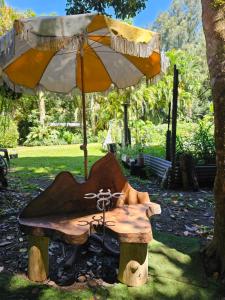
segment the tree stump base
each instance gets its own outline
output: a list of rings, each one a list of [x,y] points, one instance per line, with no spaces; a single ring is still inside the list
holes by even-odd
[[[28,276],[31,281],[39,282],[43,282],[44,281],[48,278],[49,266],[48,250],[49,238],[45,237],[33,236],[29,236],[28,260]]]
[[[129,286],[140,286],[146,283],[148,276],[148,253],[147,249],[148,243],[120,243],[120,258],[119,269],[118,280],[123,283]]]

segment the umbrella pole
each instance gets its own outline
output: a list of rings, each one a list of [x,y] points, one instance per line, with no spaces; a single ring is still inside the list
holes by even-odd
[[[84,88],[84,68],[83,53],[83,49],[81,49],[81,55],[80,53],[81,63],[81,83],[82,101],[82,108],[83,126],[83,142],[82,149],[84,152],[84,166],[85,180],[87,180],[88,174],[88,170],[87,157],[88,153],[87,148],[87,137],[86,118],[86,104]]]

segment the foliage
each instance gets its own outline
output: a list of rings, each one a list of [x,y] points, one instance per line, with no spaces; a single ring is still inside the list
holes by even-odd
[[[78,131],[74,132],[68,131],[70,130],[61,129],[60,132],[60,138],[61,136],[62,140],[64,140],[66,144],[78,144],[82,143],[83,139],[82,134]],[[89,142],[91,142],[90,140]]]
[[[67,143],[68,144],[72,144],[73,143],[74,135],[72,132],[65,130],[67,131],[64,131],[62,136],[63,138]]]
[[[155,126],[151,121],[147,121],[145,122],[141,120],[138,120],[131,123],[131,131],[132,143],[144,145],[146,146],[156,144],[161,144],[163,147],[165,144],[166,124],[159,125]]]
[[[109,8],[113,8],[116,18],[120,18],[122,19],[135,17],[134,16],[146,7],[146,0],[127,0],[123,1],[117,0],[109,0],[101,1],[95,0],[97,1],[89,0],[85,1],[79,0],[67,0],[66,9],[66,13],[67,15],[89,13],[95,11],[103,14],[107,14]]]
[[[225,0],[214,0],[213,2],[213,6],[216,8],[221,6],[225,4]]]
[[[201,5],[200,0],[173,0],[171,5],[168,11],[161,13],[153,24],[152,29],[157,31],[161,33],[163,49],[166,51],[170,50],[174,48],[179,49],[185,49],[190,46],[190,44],[199,44],[199,39],[203,37],[202,31],[201,20]],[[173,28],[173,30],[170,29]]]
[[[214,135],[213,135],[211,130],[212,126],[212,123],[209,123],[204,120],[203,120],[199,122],[199,128],[197,132],[195,133],[193,143],[194,141],[195,153],[195,157],[199,160],[197,161],[201,161],[205,164],[211,163],[215,163],[216,156],[215,149],[215,144]]]
[[[97,139],[98,143],[102,144],[104,141],[107,135],[107,130],[101,130],[97,132],[99,133],[98,134]]]
[[[31,17],[35,16],[35,14],[34,12],[30,10],[26,10],[25,12],[20,12],[11,7],[7,5],[6,5],[4,1],[3,0],[0,4],[0,36],[4,34],[9,30],[12,28],[14,20],[26,17]]]
[[[184,134],[182,137],[179,133],[178,135],[177,142],[177,151],[178,155],[181,153],[187,153],[192,154],[192,155],[195,159],[198,165],[199,164],[208,164],[215,163],[216,154],[215,153],[215,142],[213,132],[213,127],[212,122],[209,118],[205,117],[205,118],[199,121],[197,129],[195,131],[191,131],[192,133],[185,137]]]
[[[25,142],[24,141],[24,145],[29,146],[51,145],[60,144],[59,136],[59,132],[56,130],[46,126],[40,126],[40,125],[36,127],[32,127],[32,128]]]
[[[6,117],[7,116],[0,116],[0,147],[7,148],[12,148],[17,146],[19,136],[16,123],[12,120],[11,119]]]

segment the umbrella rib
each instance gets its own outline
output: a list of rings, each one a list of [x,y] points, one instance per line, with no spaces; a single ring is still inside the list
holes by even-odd
[[[90,43],[87,43],[91,46],[96,43],[97,43],[103,39],[104,38],[108,36],[106,35],[102,36],[98,36],[98,40],[91,40],[90,37],[92,37],[90,36],[95,37],[94,35],[89,35],[88,41],[89,40],[93,41],[89,44]]]

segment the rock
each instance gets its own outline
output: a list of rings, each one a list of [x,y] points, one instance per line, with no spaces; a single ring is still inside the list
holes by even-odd
[[[50,286],[55,286],[56,285],[54,281],[50,280],[46,283]]]
[[[90,267],[94,264],[89,261],[88,260],[86,264]]]
[[[82,283],[86,282],[87,279],[86,276],[82,275],[77,278],[78,282]]]
[[[19,242],[23,242],[23,238],[19,238]]]
[[[183,235],[184,233],[184,236],[188,236],[189,234],[189,232],[188,231],[184,231]]]
[[[26,248],[22,248],[18,251],[21,253],[23,253],[27,252],[27,249]]]
[[[7,240],[11,240],[15,238],[14,237],[13,235],[10,235],[6,237]]]
[[[176,218],[174,214],[172,214],[169,216],[173,219],[175,219]]]
[[[4,266],[0,266],[0,274],[3,270],[4,272]]]
[[[97,281],[92,279],[88,281],[88,285],[92,288],[99,286],[98,285],[98,283],[96,282]]]

